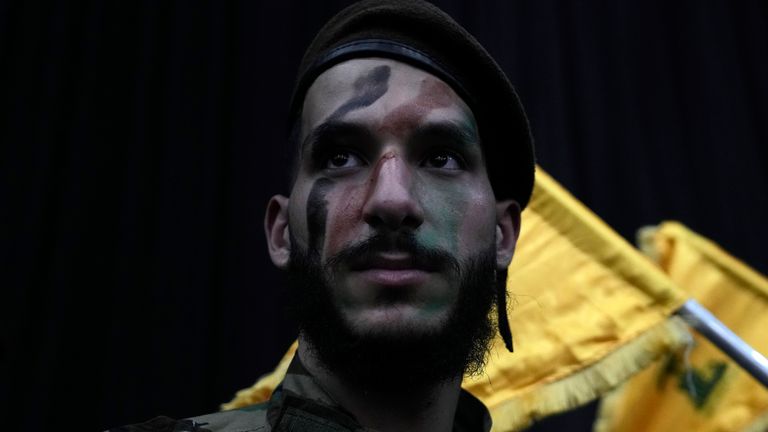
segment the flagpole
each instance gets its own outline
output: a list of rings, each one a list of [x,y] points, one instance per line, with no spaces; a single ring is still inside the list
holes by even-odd
[[[675,313],[721,350],[768,389],[768,359],[750,346],[721,322],[705,308],[695,300],[689,300]]]

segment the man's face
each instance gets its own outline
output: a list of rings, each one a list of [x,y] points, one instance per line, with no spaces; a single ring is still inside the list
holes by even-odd
[[[400,62],[381,59],[355,59],[336,65],[318,77],[306,94],[301,121],[300,154],[297,177],[289,200],[288,223],[291,247],[303,252],[325,268],[334,306],[352,331],[361,334],[395,334],[405,331],[435,332],[447,321],[458,300],[462,266],[494,249],[497,242],[497,206],[484,164],[476,123],[470,109],[447,84],[430,74]]]

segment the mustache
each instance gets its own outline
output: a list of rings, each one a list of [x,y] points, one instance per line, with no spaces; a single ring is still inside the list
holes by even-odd
[[[461,268],[459,261],[449,252],[441,248],[425,246],[418,241],[413,233],[402,233],[396,235],[378,234],[345,248],[328,259],[326,267],[331,268],[345,263],[352,268],[365,266],[365,264],[376,259],[378,254],[390,252],[404,253],[408,255],[411,262],[415,267],[433,271],[448,270],[459,276]]]

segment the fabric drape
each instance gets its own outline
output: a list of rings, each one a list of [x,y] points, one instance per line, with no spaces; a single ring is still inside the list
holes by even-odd
[[[729,432],[763,431],[768,429],[768,390],[702,336],[694,334],[694,343],[690,349],[671,353],[654,365],[632,379],[603,401],[595,428],[596,432],[676,431]],[[761,275],[708,240],[676,222],[667,222],[644,231],[641,237],[643,248],[676,283],[755,349],[764,355],[768,353],[768,279]]]

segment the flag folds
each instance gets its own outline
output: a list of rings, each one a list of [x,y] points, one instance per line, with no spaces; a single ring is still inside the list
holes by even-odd
[[[515,353],[507,352],[500,337],[495,338],[483,376],[465,378],[463,386],[486,404],[493,419],[495,431],[521,430],[536,419],[566,410],[588,402],[621,383],[660,356],[690,341],[691,337],[686,326],[670,314],[684,303],[687,297],[653,262],[641,254],[544,172],[538,168],[533,197],[522,218],[522,231],[516,254],[509,269],[510,321],[515,343]],[[222,409],[233,409],[265,400],[280,380],[295,349],[295,343],[274,372],[260,379],[253,387],[241,391]]]
[[[708,341],[699,335],[694,335],[695,343],[688,351],[669,354],[658,364],[639,374],[603,401],[595,430],[601,432],[673,430],[678,431],[768,431],[768,390],[750,376]],[[683,289],[756,350],[768,354],[768,280],[709,241],[676,222],[666,222],[659,226],[642,230],[640,236],[641,247]]]
[[[516,352],[508,353],[498,338],[491,352],[484,376],[464,379],[464,387],[482,400],[491,411],[495,430],[516,430],[528,425],[531,420],[567,410],[592,400],[625,380],[662,354],[690,340],[686,326],[670,316],[686,299],[685,295],[651,262],[539,168],[532,200],[523,216],[519,246],[509,270],[508,289],[513,300],[510,321],[515,341]]]

